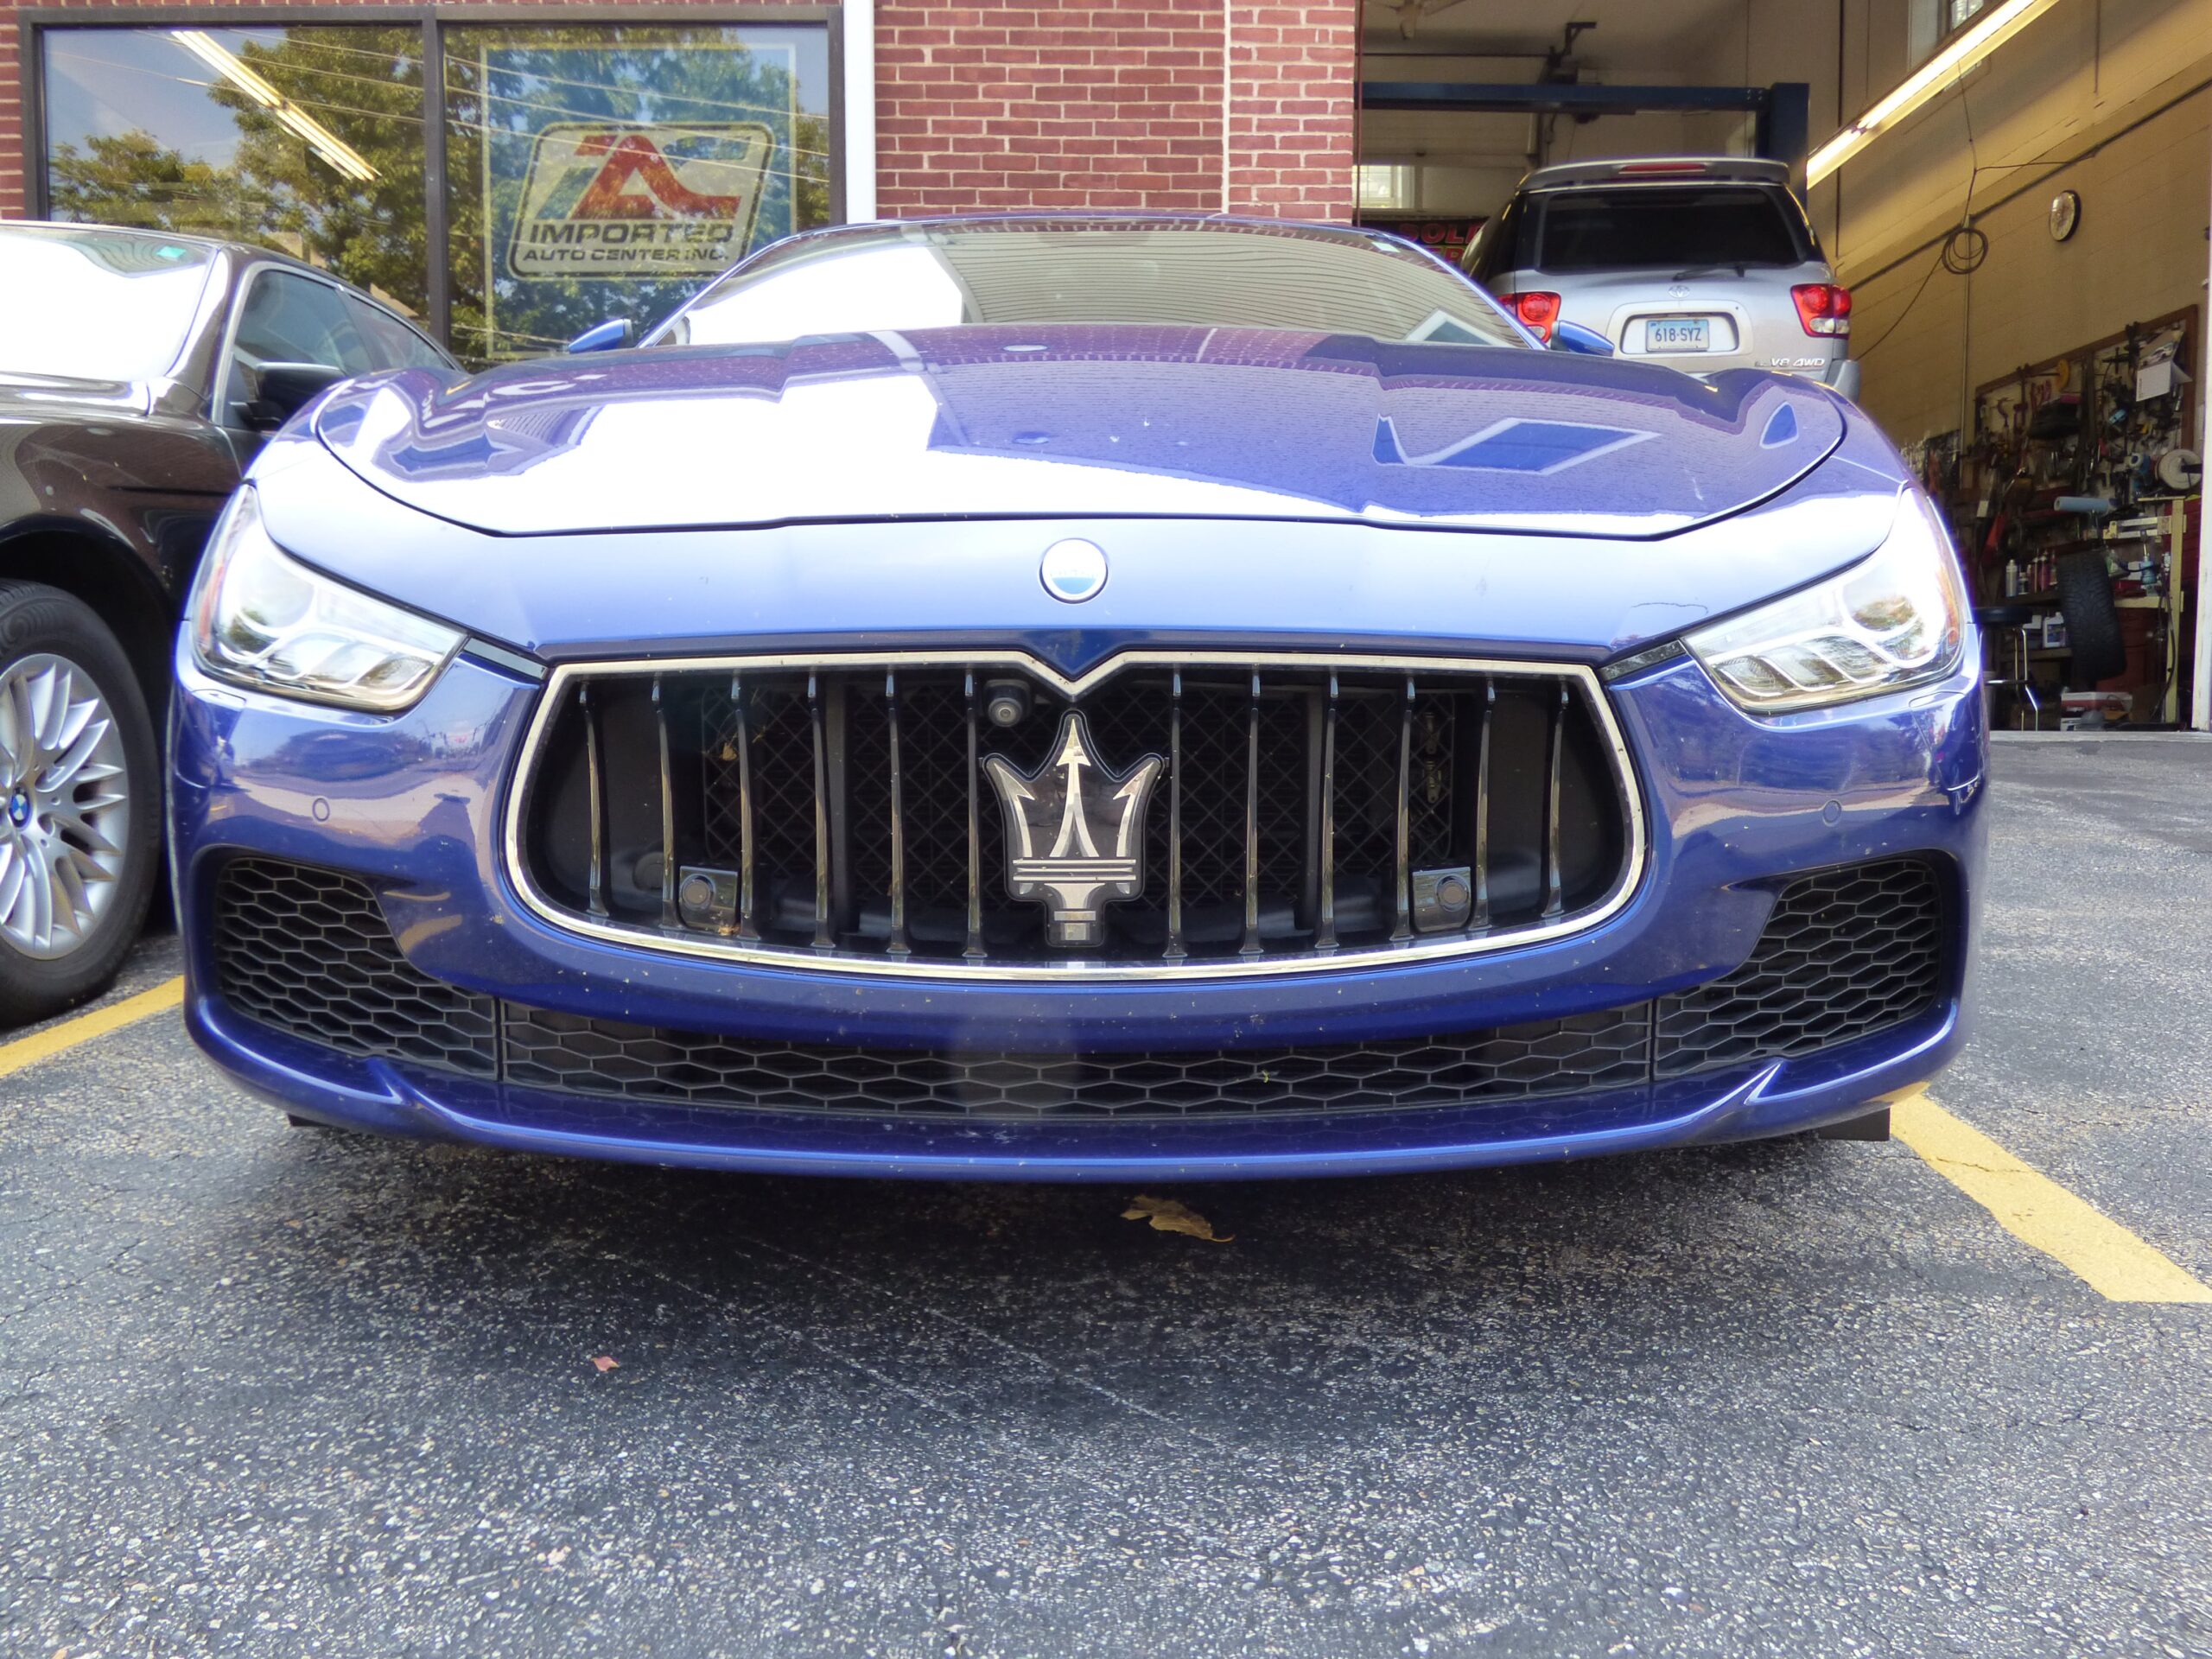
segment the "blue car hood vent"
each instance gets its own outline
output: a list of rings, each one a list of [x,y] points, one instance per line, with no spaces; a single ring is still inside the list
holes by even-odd
[[[351,384],[322,404],[315,431],[334,455],[372,486],[423,512],[495,535],[699,528],[888,518],[1152,516],[1331,520],[1641,538],[1669,535],[1772,497],[1815,467],[1843,438],[1843,406],[1808,383],[1741,370],[1701,380],[1651,365],[1497,346],[1384,344],[1353,336],[1180,327],[1003,327],[810,339],[772,347],[658,348],[518,364],[454,383],[430,370],[403,371]]]

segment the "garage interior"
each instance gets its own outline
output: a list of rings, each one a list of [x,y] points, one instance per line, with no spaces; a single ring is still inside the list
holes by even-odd
[[[1531,168],[1571,162],[1688,156],[1765,156],[1789,163],[1835,281],[1848,289],[1861,403],[1913,461],[1964,551],[1988,653],[1994,722],[2002,730],[2212,728],[2212,631],[2199,630],[2208,206],[2212,183],[2212,3],[2151,0],[1576,0],[1501,9],[1474,0],[1364,0],[1360,40],[1359,215],[1454,258]]]

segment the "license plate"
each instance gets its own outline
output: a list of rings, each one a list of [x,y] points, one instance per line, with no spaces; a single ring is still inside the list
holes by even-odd
[[[1709,323],[1706,318],[1692,319],[1650,319],[1646,321],[1645,346],[1649,352],[1705,352],[1710,349]]]

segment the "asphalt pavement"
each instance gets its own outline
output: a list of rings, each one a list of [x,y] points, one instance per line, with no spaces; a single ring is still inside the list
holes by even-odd
[[[2212,1655],[2212,1306],[2113,1301],[2011,1232],[1902,1143],[1779,1142],[1505,1172],[1166,1190],[1230,1238],[1215,1243],[1122,1217],[1136,1190],[836,1183],[595,1166],[297,1129],[219,1079],[165,1013],[83,1041],[0,1079],[0,1653],[99,1659],[185,1655]],[[2212,743],[2143,738],[1999,745],[1980,1037],[1934,1098],[2202,1281],[2211,1282]],[[175,939],[145,943],[120,996],[175,975]]]

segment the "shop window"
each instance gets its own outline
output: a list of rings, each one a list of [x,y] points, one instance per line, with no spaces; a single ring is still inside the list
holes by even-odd
[[[212,9],[204,26],[147,22],[34,24],[46,143],[38,186],[49,216],[212,236],[283,251],[362,288],[476,363],[541,354],[613,315],[651,325],[745,253],[782,236],[831,223],[839,211],[830,22],[540,24],[429,19],[443,84],[426,88],[424,24],[268,26],[228,21]],[[425,188],[442,158],[445,189],[433,200]],[[401,325],[365,315],[363,329]]]
[[[1362,163],[1357,169],[1357,202],[1361,212],[1411,211],[1416,207],[1415,168],[1411,163]]]
[[[466,359],[493,360],[546,352],[609,317],[631,316],[643,330],[747,251],[785,235],[832,222],[828,33],[818,26],[620,27],[448,28],[445,52],[454,349]]]
[[[1909,68],[1921,65],[1953,36],[1973,22],[1995,0],[1910,0],[1906,15],[1906,57]]]
[[[282,250],[326,268],[416,315],[426,303],[420,27],[298,27],[283,28],[55,28],[42,30],[46,198],[50,216],[232,238]]]

